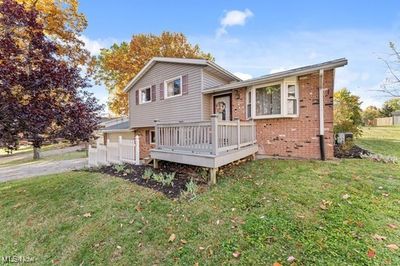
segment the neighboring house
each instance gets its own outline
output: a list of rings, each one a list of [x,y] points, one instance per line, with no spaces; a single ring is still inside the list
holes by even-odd
[[[257,152],[258,155],[315,159],[322,158],[333,158],[333,96],[335,69],[346,65],[348,61],[344,58],[267,75],[243,81],[231,73],[214,63],[203,59],[156,58],[150,60],[127,86],[124,91],[129,94],[129,123],[124,123],[120,133],[117,129],[106,128],[107,138],[116,139],[121,133],[134,132],[129,136],[140,135],[140,157],[150,157],[206,166],[201,161],[208,155],[224,154],[247,147],[249,151],[240,155]],[[214,166],[230,161],[232,157],[219,163],[214,158]],[[218,117],[213,119],[209,118],[214,114]],[[187,159],[189,155],[198,157]],[[213,135],[214,131],[219,133]]]

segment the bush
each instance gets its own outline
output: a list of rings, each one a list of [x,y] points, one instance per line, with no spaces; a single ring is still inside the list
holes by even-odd
[[[148,180],[152,177],[153,173],[153,170],[150,168],[146,168],[142,176],[142,179],[147,180]]]
[[[167,173],[169,174],[165,174],[164,177],[164,178],[162,182],[163,185],[171,186],[173,185],[173,181],[175,177],[175,173]]]

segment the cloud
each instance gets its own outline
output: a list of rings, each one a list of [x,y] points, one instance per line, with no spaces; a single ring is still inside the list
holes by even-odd
[[[253,77],[252,75],[244,73],[238,72],[234,72],[233,74],[243,80],[245,80],[252,79]]]
[[[84,35],[82,35],[78,38],[85,43],[85,47],[91,54],[92,55],[99,55],[102,48],[107,48],[109,47],[114,43],[118,42],[118,40],[112,38],[102,39],[92,39]]]
[[[221,36],[222,35],[227,34],[227,27],[238,26],[242,26],[246,24],[246,20],[251,17],[253,16],[253,12],[246,8],[244,11],[236,10],[231,10],[226,12],[224,16],[221,20],[220,22],[220,26],[217,30],[217,36]]]

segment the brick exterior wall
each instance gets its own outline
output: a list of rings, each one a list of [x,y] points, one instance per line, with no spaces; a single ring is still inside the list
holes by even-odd
[[[259,148],[259,154],[275,156],[316,159],[320,159],[319,134],[319,73],[313,73],[298,78],[299,92],[299,117],[291,118],[256,119],[256,127],[257,141]],[[334,70],[329,70],[324,72],[324,88],[330,88],[324,94],[324,106],[325,150],[327,159],[333,159],[333,146],[334,142],[333,133],[333,104]],[[232,106],[233,118],[238,118],[245,121],[246,115],[246,109],[245,100],[246,88],[234,90],[232,97]]]
[[[154,130],[154,128],[142,128],[134,130],[135,136],[138,135],[139,137],[140,154],[140,158],[142,159],[150,156],[150,149],[154,148],[155,146],[155,144],[150,144],[148,135],[147,137],[146,134],[146,130]]]

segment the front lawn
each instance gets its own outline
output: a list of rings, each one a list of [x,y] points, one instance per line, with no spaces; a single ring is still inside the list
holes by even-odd
[[[363,133],[362,137],[356,140],[357,145],[365,149],[372,151],[372,152],[390,156],[395,156],[400,158],[400,126],[390,126],[386,127],[363,127]]]
[[[192,200],[171,200],[159,193],[122,179],[91,172],[73,172],[0,184],[0,256],[34,256],[39,264],[81,265],[96,264],[143,265],[163,264],[198,265],[250,264],[272,265],[275,261],[288,266],[288,257],[293,256],[298,265],[363,265],[370,264],[379,265],[400,265],[400,235],[400,166],[373,162],[366,160],[346,160],[329,162],[305,161],[260,160],[247,163],[224,173],[217,185],[202,193]]]

